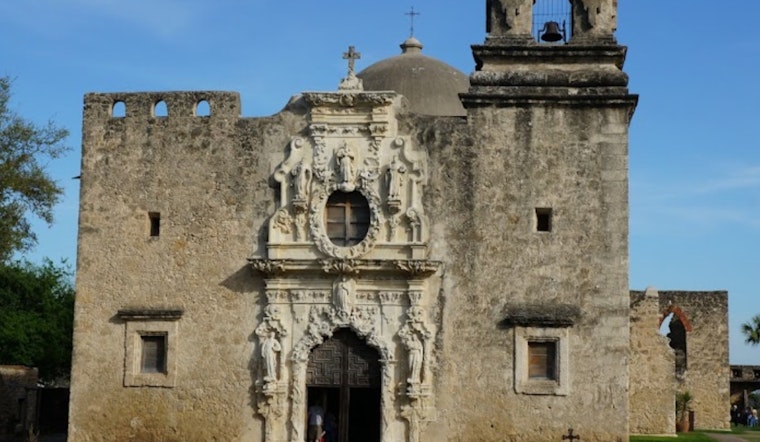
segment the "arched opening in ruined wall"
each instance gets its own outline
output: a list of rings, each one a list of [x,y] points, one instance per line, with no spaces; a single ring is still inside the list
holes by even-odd
[[[669,345],[674,350],[675,362],[675,372],[678,377],[682,376],[688,367],[687,335],[692,329],[691,323],[683,311],[678,306],[669,305],[662,315],[660,325],[660,332],[669,338]]]

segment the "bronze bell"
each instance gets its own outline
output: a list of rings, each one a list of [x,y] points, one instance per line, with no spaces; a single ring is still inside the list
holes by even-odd
[[[541,40],[548,42],[556,42],[564,39],[563,31],[560,27],[559,23],[552,21],[547,21],[542,30]]]

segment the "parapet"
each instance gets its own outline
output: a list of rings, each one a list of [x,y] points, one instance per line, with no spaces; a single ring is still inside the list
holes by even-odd
[[[85,95],[84,104],[84,118],[85,124],[102,123],[112,119],[122,118],[136,121],[157,118],[165,118],[169,119],[203,117],[214,119],[219,118],[239,118],[241,114],[240,96],[238,92],[218,91],[178,91],[174,92],[103,93],[90,93]]]

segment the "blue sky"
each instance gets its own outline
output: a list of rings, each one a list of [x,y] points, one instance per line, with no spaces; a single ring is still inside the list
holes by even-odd
[[[5,0],[0,3],[0,74],[13,77],[13,107],[22,115],[41,124],[51,119],[70,130],[70,155],[47,164],[50,172],[67,190],[56,210],[56,225],[35,224],[41,244],[27,257],[38,262],[43,257],[75,261],[79,182],[70,178],[79,174],[82,100],[84,93],[157,90],[233,90],[241,93],[244,116],[269,115],[282,108],[290,96],[305,90],[335,90],[347,67],[341,55],[350,44],[363,54],[357,69],[399,53],[398,45],[409,35],[409,7],[422,12],[415,22],[415,34],[425,46],[423,52],[469,73],[475,69],[469,46],[484,42],[484,0],[358,2],[354,1],[196,0]],[[752,20],[760,15],[760,1],[734,0],[725,6],[703,0],[620,0],[618,41],[629,47],[625,71],[631,76],[630,90],[641,97],[631,128],[630,161],[630,282],[633,289],[729,290],[730,363],[760,365],[760,349],[744,345],[738,326],[760,312],[755,278],[760,272],[760,148],[756,130],[760,125],[760,37]]]

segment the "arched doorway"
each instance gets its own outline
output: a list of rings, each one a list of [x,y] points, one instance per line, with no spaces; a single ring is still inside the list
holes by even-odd
[[[339,329],[333,336],[311,351],[308,363],[306,380],[308,405],[319,405],[324,410],[326,427],[332,424],[335,428],[335,439],[328,442],[380,442],[381,402],[381,369],[378,352],[349,329]]]

